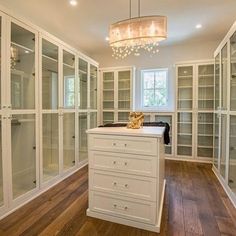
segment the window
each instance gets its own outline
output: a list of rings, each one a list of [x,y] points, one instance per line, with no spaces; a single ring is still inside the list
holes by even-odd
[[[156,69],[152,70],[144,70],[141,72],[142,80],[142,107],[145,108],[155,108],[166,107],[168,104],[168,69]]]
[[[74,76],[64,76],[64,92],[65,96],[64,99],[64,103],[65,107],[73,107],[74,105],[74,95],[75,97],[74,91],[75,87],[74,82],[74,78],[75,80]]]

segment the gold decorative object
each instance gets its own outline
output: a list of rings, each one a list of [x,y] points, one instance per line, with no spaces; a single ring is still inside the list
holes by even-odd
[[[138,129],[143,126],[144,119],[144,115],[143,112],[130,112],[129,117],[129,121],[127,125],[127,128],[134,129]]]

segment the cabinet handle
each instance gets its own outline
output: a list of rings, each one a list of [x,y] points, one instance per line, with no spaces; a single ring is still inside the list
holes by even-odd
[[[116,146],[116,143],[111,144],[114,146]]]
[[[124,164],[126,167],[128,163],[126,162]]]
[[[128,184],[125,184],[125,187],[128,188]]]
[[[124,144],[125,147],[127,147],[127,144]]]
[[[116,161],[113,161],[113,164],[116,165]]]
[[[125,205],[124,210],[128,210],[128,207],[126,206]]]
[[[113,207],[116,208],[118,206],[115,204],[113,204]]]
[[[113,185],[116,186],[118,184],[115,182],[113,182]]]

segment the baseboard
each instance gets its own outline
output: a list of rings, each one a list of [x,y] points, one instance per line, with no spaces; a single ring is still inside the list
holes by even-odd
[[[122,218],[118,216],[113,216],[90,210],[91,209],[87,209],[86,214],[87,212],[87,216],[100,219],[111,222],[125,225],[137,228],[142,229],[149,231],[155,232],[156,233],[160,233],[161,222],[163,209],[165,192],[166,180],[164,180],[163,185],[162,191],[160,204],[159,211],[158,220],[156,225],[153,225],[139,222]]]
[[[228,186],[228,185],[225,184],[223,179],[222,178],[219,174],[217,168],[216,170],[215,166],[213,166],[212,169],[213,172],[217,178],[223,188],[225,192],[229,198],[235,209],[236,209],[236,197],[235,195]]]
[[[205,163],[212,164],[213,162],[213,160],[208,160],[196,159],[184,158],[186,159],[175,157],[165,156],[165,160],[181,161],[191,162],[200,163]]]

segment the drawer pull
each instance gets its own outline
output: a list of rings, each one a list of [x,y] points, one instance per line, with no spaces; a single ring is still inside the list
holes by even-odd
[[[124,164],[126,167],[128,163],[126,162]]]
[[[115,204],[113,204],[113,207],[116,208],[118,206]]]
[[[113,182],[113,185],[116,186],[118,184],[115,182]]]
[[[125,205],[124,210],[128,210],[128,207],[126,206]]]
[[[124,144],[125,147],[127,147],[127,144]]]
[[[118,206],[117,204],[113,204],[113,207],[120,210],[126,210],[124,211],[128,210],[128,207],[126,206],[122,207],[124,206]]]
[[[111,144],[114,146],[116,146],[116,143]]]
[[[116,165],[116,161],[113,161],[113,164]]]
[[[125,184],[125,188],[128,188],[128,184]]]

